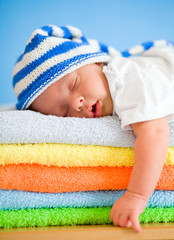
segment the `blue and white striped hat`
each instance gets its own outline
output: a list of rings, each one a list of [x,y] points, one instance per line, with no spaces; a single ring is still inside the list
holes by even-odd
[[[95,40],[87,40],[79,29],[71,26],[61,27],[50,25],[44,27],[36,29],[32,34],[26,45],[24,52],[18,59],[13,71],[13,85],[14,91],[18,99],[18,103],[16,105],[17,109],[22,110],[27,109],[36,98],[53,83],[69,73],[87,64],[99,62],[107,62],[111,59],[111,55],[120,54],[112,48],[102,44]]]

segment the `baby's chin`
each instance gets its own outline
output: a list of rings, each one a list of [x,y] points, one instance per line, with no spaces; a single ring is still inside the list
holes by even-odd
[[[114,114],[110,113],[105,113],[107,114],[104,114],[100,117],[112,116]]]
[[[101,116],[103,117],[108,116],[112,116],[113,114],[113,108],[112,107],[108,108],[104,111],[103,110]]]

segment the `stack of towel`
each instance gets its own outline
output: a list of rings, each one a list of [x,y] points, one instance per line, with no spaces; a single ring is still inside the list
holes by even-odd
[[[0,112],[0,228],[19,227],[46,226],[91,224],[110,224],[109,214],[113,204],[124,192],[128,185],[129,180],[134,162],[133,149],[135,138],[132,131],[121,131],[120,122],[116,116],[91,119],[69,118],[60,118],[53,116],[47,116],[31,111],[17,111],[8,111]],[[170,123],[170,140],[164,168],[156,188],[149,200],[148,205],[144,212],[140,216],[140,222],[169,222],[174,221],[174,127],[174,123]]]

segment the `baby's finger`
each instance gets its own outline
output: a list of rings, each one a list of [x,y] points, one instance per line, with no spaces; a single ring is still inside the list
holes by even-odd
[[[110,218],[112,222],[113,220],[113,211],[114,211],[112,207],[110,214]]]
[[[133,228],[136,232],[140,232],[141,231],[141,227],[139,221],[139,215],[137,214],[133,214],[130,216],[130,220]]]
[[[119,224],[119,218],[120,214],[118,212],[116,213],[114,212],[113,216],[112,221],[115,226],[118,226]]]
[[[128,224],[129,219],[127,214],[122,214],[121,216],[120,214],[119,220],[119,224],[118,222],[119,226],[126,227],[127,227],[127,222]]]
[[[131,221],[129,219],[126,226],[127,227],[131,227],[132,225]]]

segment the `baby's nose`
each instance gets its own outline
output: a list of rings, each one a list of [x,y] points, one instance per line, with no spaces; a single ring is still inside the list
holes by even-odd
[[[81,111],[84,103],[84,97],[83,96],[79,96],[77,97],[76,97],[72,99],[71,100],[71,105],[73,109],[77,111]]]

